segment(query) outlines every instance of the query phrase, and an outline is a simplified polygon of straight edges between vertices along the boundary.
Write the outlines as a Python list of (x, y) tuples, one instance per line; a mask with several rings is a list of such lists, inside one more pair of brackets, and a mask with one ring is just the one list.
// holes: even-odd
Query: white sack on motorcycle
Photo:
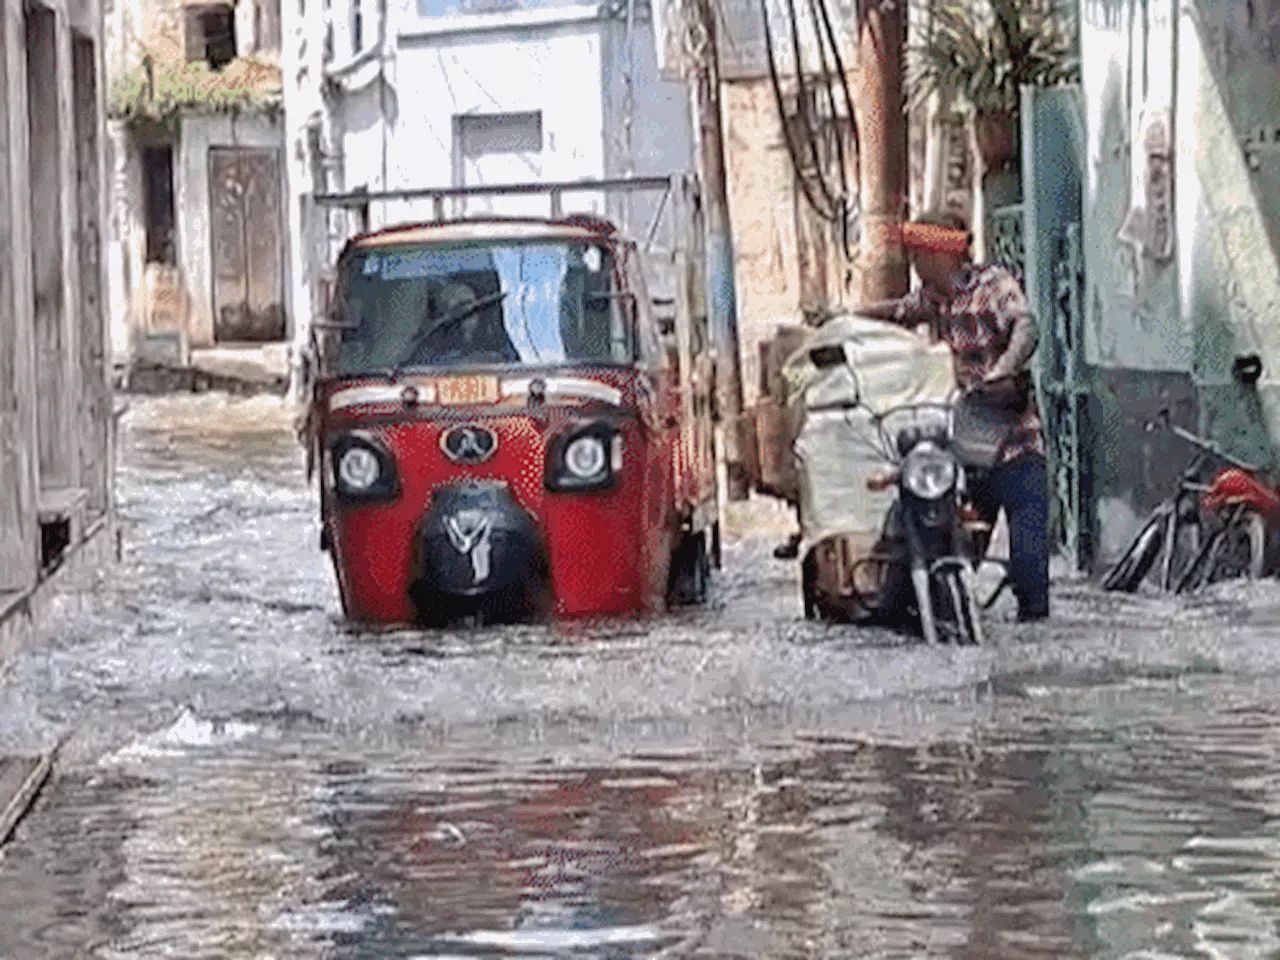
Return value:
[[(831, 320), (818, 329), (784, 365), (789, 411), (795, 425), (795, 449), (800, 490), (800, 512), (805, 549), (829, 537), (845, 535), (872, 536), (878, 534), (896, 494), (893, 490), (868, 491), (867, 478), (890, 463), (879, 450), (879, 434), (872, 416), (909, 404), (950, 402), (957, 388), (950, 348), (944, 343), (935, 344), (894, 324), (859, 316), (848, 316)], [(850, 363), (821, 371), (809, 361), (808, 351), (818, 346), (842, 344)]]

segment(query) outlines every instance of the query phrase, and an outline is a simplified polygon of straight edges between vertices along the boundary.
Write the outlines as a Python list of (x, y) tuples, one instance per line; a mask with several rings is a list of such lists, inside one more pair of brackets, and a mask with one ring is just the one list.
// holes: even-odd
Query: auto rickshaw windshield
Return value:
[(603, 244), (539, 240), (435, 244), (360, 250), (346, 260), (339, 279), (339, 321), (342, 331), (335, 359), (338, 374), (351, 375), (381, 369), (421, 366), (510, 365), (555, 365), (592, 362), (627, 363), (635, 358), (634, 331), (627, 319), (614, 260)]

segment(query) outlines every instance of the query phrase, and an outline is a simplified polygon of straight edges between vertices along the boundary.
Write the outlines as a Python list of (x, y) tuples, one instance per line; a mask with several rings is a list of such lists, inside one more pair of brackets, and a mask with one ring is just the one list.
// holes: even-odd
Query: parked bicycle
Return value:
[[(1145, 426), (1148, 431), (1164, 427), (1199, 451), (1181, 475), (1176, 493), (1158, 505), (1102, 582), (1107, 591), (1135, 592), (1159, 564), (1158, 587), (1164, 592), (1182, 594), (1218, 582), (1241, 578), (1258, 579), (1267, 574), (1273, 525), (1280, 516), (1280, 494), (1258, 478), (1258, 468), (1228, 454), (1217, 445), (1171, 423), (1167, 409)], [(1215, 460), (1228, 466), (1220, 468), (1207, 483), (1203, 482), (1206, 465)]]

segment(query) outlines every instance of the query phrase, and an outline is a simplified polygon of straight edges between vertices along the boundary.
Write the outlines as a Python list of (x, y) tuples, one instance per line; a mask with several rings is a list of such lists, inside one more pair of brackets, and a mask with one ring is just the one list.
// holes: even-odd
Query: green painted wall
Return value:
[(1178, 308), (1178, 273), (1176, 259), (1162, 264), (1140, 258), (1118, 235), (1130, 208), (1134, 135), (1144, 103), (1135, 101), (1135, 71), (1140, 74), (1145, 66), (1131, 57), (1134, 35), (1145, 19), (1143, 0), (1118, 0), (1110, 3), (1087, 3), (1083, 6), (1081, 41), (1088, 141), (1085, 197), (1086, 313), (1086, 360), (1094, 366), (1159, 371), (1188, 371), (1192, 362), (1192, 339)]
[[(1280, 426), (1276, 402), (1280, 388), (1280, 161), (1280, 23), (1280, 0), (1201, 0), (1183, 14), (1180, 25), (1178, 122), (1187, 163), (1178, 199), (1184, 208), (1179, 241), (1185, 245), (1187, 306), (1195, 329), (1194, 378), (1200, 390), (1201, 426), (1239, 455), (1273, 467)], [(1267, 370), (1256, 394), (1239, 386), (1231, 374), (1236, 355), (1258, 353)], [(1251, 147), (1260, 130), (1265, 131), (1263, 151)]]
[[(1097, 507), (1103, 553), (1125, 538), (1145, 507), (1167, 491), (1171, 464), (1186, 462), (1185, 450), (1149, 448), (1137, 422), (1167, 397), (1187, 425), (1208, 433), (1238, 456), (1275, 468), (1280, 440), (1280, 0), (1200, 0), (1179, 7), (1170, 30), (1152, 30), (1156, 10), (1175, 10), (1167, 0), (1089, 0), (1082, 6), (1082, 46), (1088, 146), (1085, 195), (1086, 357), (1097, 378)], [(1165, 100), (1173, 109), (1176, 241), (1172, 260), (1162, 264), (1140, 257), (1116, 236), (1130, 207), (1138, 123), (1145, 105), (1159, 105), (1161, 82), (1173, 88)], [(1254, 391), (1237, 384), (1231, 371), (1237, 355), (1260, 354), (1266, 372)], [(1149, 470), (1151, 457), (1161, 460), (1163, 470)]]

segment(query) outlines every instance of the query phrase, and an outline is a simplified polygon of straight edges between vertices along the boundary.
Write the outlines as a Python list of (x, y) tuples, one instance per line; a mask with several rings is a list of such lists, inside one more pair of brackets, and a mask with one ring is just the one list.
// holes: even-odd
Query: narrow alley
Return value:
[(1225, 584), (1193, 602), (1104, 597), (1087, 585), (1062, 584), (1061, 613), (1050, 628), (1002, 626), (984, 650), (924, 649), (894, 635), (802, 622), (793, 565), (775, 562), (760, 534), (733, 539), (710, 607), (650, 624), (362, 635), (344, 630), (285, 407), (277, 399), (210, 395), (136, 399), (123, 424), (120, 481), (124, 563), (83, 598), (66, 597), (50, 641), (19, 656), (4, 679), (0, 747), (19, 754), (60, 746), (56, 772), (0, 860), (1, 954), (8, 960), (74, 957), (493, 957), (1126, 956), (1141, 948), (1168, 956), (1274, 956), (1279, 908), (1267, 886), (1276, 858), (1274, 735), (1280, 586)]

